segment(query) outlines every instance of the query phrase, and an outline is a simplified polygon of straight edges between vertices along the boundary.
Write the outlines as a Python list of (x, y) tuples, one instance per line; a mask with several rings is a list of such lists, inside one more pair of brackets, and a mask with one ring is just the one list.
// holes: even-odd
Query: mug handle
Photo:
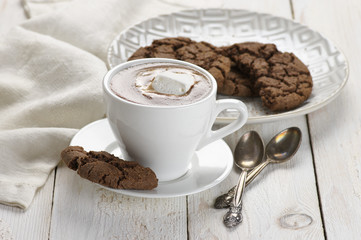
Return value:
[[(248, 113), (246, 105), (242, 102), (238, 100), (232, 99), (224, 99), (220, 100), (217, 100), (215, 110), (212, 115), (210, 121), (210, 128), (205, 135), (201, 141), (197, 149), (198, 150), (205, 146), (214, 141), (222, 138), (236, 131), (242, 127), (246, 122), (248, 117)], [(239, 117), (231, 123), (215, 131), (211, 130), (212, 126), (216, 119), (219, 113), (227, 109), (235, 109), (239, 111)]]

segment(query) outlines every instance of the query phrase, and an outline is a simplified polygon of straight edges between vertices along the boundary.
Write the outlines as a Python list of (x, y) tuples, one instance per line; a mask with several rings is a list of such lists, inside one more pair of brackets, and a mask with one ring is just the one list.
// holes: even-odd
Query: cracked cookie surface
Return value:
[(265, 44), (254, 42), (244, 42), (246, 43), (235, 44), (225, 49), (226, 53), (237, 66), (239, 70), (249, 78), (253, 84), (252, 88), (256, 95), (261, 97), (262, 103), (267, 107), (273, 111), (283, 111), (293, 109), (297, 107), (305, 101), (311, 94), (313, 85), (311, 75), (307, 67), (292, 53), (278, 51), (274, 44)]
[(306, 66), (293, 53), (283, 52), (279, 51), (275, 44), (266, 44), (255, 42), (251, 42), (237, 43), (230, 46), (216, 47), (206, 42), (197, 42), (187, 38), (179, 37), (156, 40), (149, 46), (138, 49), (128, 60), (157, 57), (178, 59), (195, 64), (207, 70), (213, 75), (217, 82), (218, 93), (227, 95), (243, 97), (261, 97), (263, 105), (273, 111), (285, 111), (293, 109), (299, 106), (308, 99), (311, 94), (313, 85), (311, 74)]
[(77, 146), (70, 146), (62, 150), (61, 157), (65, 164), (71, 169), (76, 171), (81, 177), (104, 186), (119, 189), (150, 190), (158, 186), (158, 180), (154, 172), (150, 168), (146, 168), (133, 161), (125, 161), (107, 152), (103, 151), (97, 152), (93, 151), (87, 152), (81, 147)]

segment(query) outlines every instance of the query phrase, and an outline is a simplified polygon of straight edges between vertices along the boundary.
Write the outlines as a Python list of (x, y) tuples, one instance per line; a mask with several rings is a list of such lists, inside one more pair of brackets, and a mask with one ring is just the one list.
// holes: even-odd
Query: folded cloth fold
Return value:
[(70, 140), (77, 130), (88, 123), (104, 117), (104, 109), (101, 82), (107, 70), (105, 61), (107, 49), (112, 39), (123, 29), (149, 17), (180, 10), (180, 7), (155, 0), (142, 1), (138, 0), (129, 1), (125, 0), (80, 0), (71, 2), (58, 9), (35, 17), (14, 28), (5, 35), (0, 37), (0, 203), (26, 208), (30, 205), (36, 192), (45, 182), (49, 174), (59, 161), (61, 150), (68, 146)]

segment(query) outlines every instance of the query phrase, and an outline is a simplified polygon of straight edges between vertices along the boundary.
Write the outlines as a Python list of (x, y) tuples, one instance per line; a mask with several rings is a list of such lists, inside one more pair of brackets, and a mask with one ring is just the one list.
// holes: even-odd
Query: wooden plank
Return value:
[(249, 130), (255, 130), (260, 133), (266, 143), (278, 132), (288, 127), (297, 126), (303, 131), (303, 140), (299, 151), (291, 161), (286, 163), (269, 165), (251, 185), (247, 187), (243, 203), (243, 222), (237, 229), (229, 230), (223, 224), (222, 219), (226, 210), (213, 209), (214, 199), (226, 191), (237, 182), (240, 171), (236, 168), (225, 181), (210, 190), (188, 197), (189, 207), (189, 229), (190, 239), (238, 239), (241, 235), (243, 239), (323, 239), (323, 232), (313, 168), (312, 157), (307, 131), (307, 125), (303, 116), (298, 118), (279, 122), (246, 126), (236, 133), (226, 138), (229, 145), (234, 149), (237, 141), (243, 133)]
[[(309, 143), (306, 118), (302, 117), (271, 123), (247, 125), (240, 130), (226, 138), (227, 143), (234, 149), (236, 143), (242, 134), (250, 129), (258, 131), (266, 143), (278, 132), (290, 126), (299, 126), (303, 133), (303, 141), (300, 149), (292, 161), (282, 164), (275, 164), (268, 166), (260, 176), (247, 188), (243, 204), (243, 223), (235, 229), (227, 229), (223, 224), (222, 219), (227, 210), (219, 210), (213, 208), (215, 198), (225, 192), (237, 182), (240, 172), (236, 168), (225, 181), (210, 190), (197, 194), (188, 197), (188, 217), (189, 239), (317, 239), (324, 239), (313, 166), (311, 149)], [(255, 11), (269, 13), (288, 18), (292, 18), (289, 1), (235, 1), (232, 3), (228, 2), (228, 7), (249, 9)]]
[(88, 239), (187, 239), (187, 217), (186, 198), (184, 197), (161, 199), (151, 199), (130, 197), (112, 192), (104, 189), (80, 177), (75, 173), (62, 164), (58, 169), (55, 190), (54, 201), (50, 239), (65, 239), (69, 240)]
[(351, 70), (348, 82), (341, 94), (336, 100), (320, 110), (310, 114), (309, 119), (311, 138), (314, 151), (314, 158), (316, 169), (326, 233), (327, 239), (360, 239), (361, 233), (360, 223), (361, 209), (361, 179), (360, 175), (361, 169), (361, 102), (360, 95), (361, 83), (358, 78), (361, 74), (361, 69), (359, 65), (361, 61), (361, 29), (359, 25), (361, 18), (361, 2), (357, 0), (344, 2), (335, 0), (328, 0), (312, 1), (294, 1), (295, 15), (296, 19), (325, 35), (346, 55)]

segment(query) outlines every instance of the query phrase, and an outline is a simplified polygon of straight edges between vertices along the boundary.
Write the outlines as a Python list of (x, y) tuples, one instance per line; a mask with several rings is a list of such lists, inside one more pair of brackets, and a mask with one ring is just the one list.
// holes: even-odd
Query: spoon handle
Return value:
[[(228, 191), (228, 192), (216, 198), (214, 206), (216, 209), (227, 208), (228, 208), (233, 200), (236, 190), (237, 185), (233, 187)], [(247, 176), (245, 186), (246, 186), (252, 182), (259, 174), (270, 162), (267, 159), (266, 161), (262, 163), (257, 166), (251, 171), (247, 174)]]
[(246, 181), (246, 186), (252, 182), (259, 174), (259, 173), (271, 162), (267, 160), (263, 162), (257, 166), (251, 171), (248, 173)]
[(243, 219), (241, 211), (242, 209), (242, 200), (243, 194), (245, 187), (246, 179), (247, 175), (247, 171), (242, 171), (242, 172), (239, 178), (238, 185), (237, 183), (235, 194), (233, 198), (233, 202), (230, 205), (229, 211), (224, 215), (223, 220), (224, 223), (226, 227), (231, 228), (235, 227), (241, 223)]
[(243, 194), (245, 187), (247, 175), (247, 173), (246, 171), (242, 171), (241, 175), (240, 175), (238, 183), (235, 190), (235, 194), (233, 200), (233, 206), (235, 207), (239, 207), (241, 205)]

